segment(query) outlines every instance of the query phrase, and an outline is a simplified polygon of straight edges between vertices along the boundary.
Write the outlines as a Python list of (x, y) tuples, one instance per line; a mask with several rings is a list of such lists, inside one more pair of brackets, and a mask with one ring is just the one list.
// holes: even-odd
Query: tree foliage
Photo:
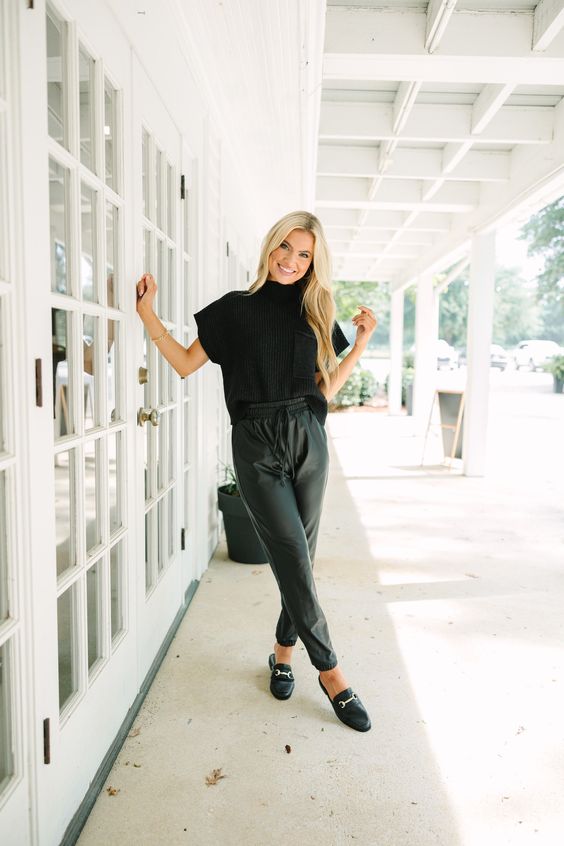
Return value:
[[(538, 337), (540, 333), (538, 307), (535, 301), (534, 293), (530, 290), (516, 268), (499, 267), (496, 271), (492, 339), (494, 343), (510, 347), (527, 337)], [(439, 321), (439, 335), (457, 348), (466, 348), (466, 340), (469, 282), (469, 273), (466, 269), (457, 279), (452, 282), (441, 297)]]
[(337, 318), (342, 325), (346, 335), (351, 340), (356, 336), (356, 330), (351, 322), (354, 315), (358, 313), (357, 307), (362, 304), (373, 310), (378, 320), (378, 327), (369, 340), (369, 349), (387, 345), (389, 334), (390, 305), (387, 287), (377, 282), (359, 281), (335, 281), (332, 286), (337, 309)]
[(531, 217), (527, 223), (521, 228), (520, 238), (528, 241), (528, 256), (542, 256), (544, 260), (544, 268), (537, 278), (537, 298), (540, 303), (555, 311), (561, 322), (564, 320), (564, 196)]

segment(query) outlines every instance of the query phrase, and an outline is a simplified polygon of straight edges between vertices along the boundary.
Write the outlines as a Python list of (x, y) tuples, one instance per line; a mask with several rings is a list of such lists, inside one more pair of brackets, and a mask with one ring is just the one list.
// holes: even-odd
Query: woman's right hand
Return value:
[(148, 312), (152, 311), (154, 298), (157, 292), (157, 284), (151, 273), (145, 273), (138, 281), (136, 287), (137, 297), (136, 308), (137, 312), (141, 317)]

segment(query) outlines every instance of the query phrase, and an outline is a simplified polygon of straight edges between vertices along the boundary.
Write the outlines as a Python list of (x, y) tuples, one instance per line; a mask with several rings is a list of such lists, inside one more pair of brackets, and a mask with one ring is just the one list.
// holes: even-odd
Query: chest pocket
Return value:
[(314, 378), (315, 373), (317, 350), (317, 342), (313, 331), (308, 331), (297, 329), (294, 333), (293, 372), (294, 377), (301, 378)]

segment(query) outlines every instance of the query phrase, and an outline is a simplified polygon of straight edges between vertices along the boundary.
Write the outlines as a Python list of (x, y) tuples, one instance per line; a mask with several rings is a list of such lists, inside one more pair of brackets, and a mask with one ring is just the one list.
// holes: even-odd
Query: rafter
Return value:
[(438, 47), (445, 30), (456, 5), (457, 0), (429, 0), (426, 16), (425, 48), (430, 54)]
[[(322, 104), (320, 123), (320, 140), (343, 139), (374, 141), (398, 138), (393, 131), (393, 112), (390, 104), (327, 101)], [(472, 105), (458, 105), (414, 104), (408, 120), (399, 136), (401, 141), (457, 142), (476, 141), (476, 136), (472, 134)], [(549, 143), (552, 139), (554, 109), (547, 106), (501, 106), (479, 137), (493, 143), (508, 144)]]
[[(489, 68), (490, 61), (495, 60), (500, 69), (506, 59), (525, 60), (535, 56), (533, 51), (535, 18), (537, 30), (542, 38), (545, 32), (549, 35), (554, 28), (560, 26), (560, 0), (540, 0), (545, 4), (534, 17), (528, 10), (450, 10), (448, 25), (441, 35), (440, 54), (430, 56), (426, 44), (426, 32), (428, 20), (436, 22), (440, 19), (432, 14), (435, 3), (430, 0), (430, 13), (420, 9), (406, 7), (399, 9), (390, 7), (363, 9), (329, 7), (327, 11), (325, 43), (325, 65), (331, 56), (387, 58), (395, 56), (402, 62), (420, 58), (420, 67), (429, 68), (436, 64), (441, 65), (440, 59), (446, 60), (447, 64), (462, 63), (475, 73), (480, 71), (478, 64), (484, 60)], [(546, 56), (562, 59), (561, 53), (553, 43), (546, 43)], [(390, 77), (397, 80), (417, 80), (428, 79), (408, 70), (407, 75)], [(451, 5), (437, 0), (439, 7)], [(487, 77), (484, 82), (499, 81)], [(509, 77), (502, 81), (517, 81)], [(389, 78), (378, 75), (372, 78)]]
[(352, 208), (368, 210), (379, 209), (421, 211), (437, 211), (457, 214), (470, 211), (479, 201), (479, 185), (467, 182), (453, 182), (443, 185), (430, 202), (423, 199), (423, 183), (405, 180), (388, 180), (382, 185), (375, 199), (369, 199), (369, 187), (364, 179), (346, 178), (319, 177), (317, 182), (316, 201), (319, 208)]
[(540, 0), (536, 7), (534, 12), (532, 42), (532, 49), (536, 51), (545, 51), (564, 26), (564, 3), (560, 0)]
[[(506, 181), (509, 177), (510, 153), (504, 152), (469, 150), (461, 162), (454, 167), (445, 169), (445, 155), (443, 150), (397, 147), (387, 169), (381, 176), (385, 179), (434, 179), (445, 175), (450, 180), (473, 181)], [(325, 176), (342, 176), (375, 177), (378, 173), (380, 153), (377, 146), (356, 147), (333, 144), (321, 144), (318, 151), (318, 174)]]

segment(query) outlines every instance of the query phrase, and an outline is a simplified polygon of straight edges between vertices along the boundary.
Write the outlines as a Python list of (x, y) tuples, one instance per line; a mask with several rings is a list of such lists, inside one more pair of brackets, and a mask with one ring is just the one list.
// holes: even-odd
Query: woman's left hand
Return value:
[(357, 306), (361, 313), (352, 317), (352, 322), (357, 328), (355, 343), (356, 347), (364, 350), (370, 337), (376, 328), (378, 321), (371, 309), (364, 306)]

